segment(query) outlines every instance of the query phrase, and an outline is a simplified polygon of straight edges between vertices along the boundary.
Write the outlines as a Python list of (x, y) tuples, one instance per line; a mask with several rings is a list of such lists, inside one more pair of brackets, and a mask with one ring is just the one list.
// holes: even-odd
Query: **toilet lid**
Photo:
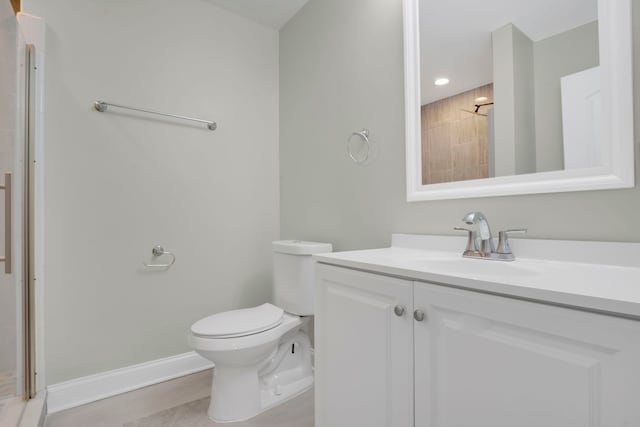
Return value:
[(284, 311), (280, 308), (268, 303), (252, 308), (235, 310), (219, 313), (209, 316), (198, 321), (192, 325), (191, 330), (194, 335), (216, 338), (227, 338), (245, 336), (261, 332), (272, 328), (279, 325), (282, 321)]

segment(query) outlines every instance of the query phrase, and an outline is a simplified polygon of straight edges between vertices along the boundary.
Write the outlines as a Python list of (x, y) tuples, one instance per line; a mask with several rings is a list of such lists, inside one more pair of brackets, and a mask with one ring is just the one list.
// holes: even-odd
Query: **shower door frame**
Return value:
[(24, 61), (24, 67), (20, 74), (20, 101), (19, 110), (22, 117), (20, 150), (23, 164), (20, 177), (23, 182), (22, 216), (21, 239), (22, 247), (20, 253), (22, 264), (18, 267), (22, 275), (22, 294), (20, 334), (21, 341), (19, 362), (22, 398), (28, 400), (37, 396), (43, 398), (46, 385), (44, 355), (44, 180), (44, 137), (43, 132), (45, 24), (43, 18), (20, 12), (16, 14), (20, 37), (20, 61)]
[(35, 181), (35, 139), (36, 117), (36, 68), (35, 46), (27, 43), (25, 59), (24, 127), (23, 188), (23, 239), (22, 248), (23, 252), (22, 263), (22, 383), (22, 396), (25, 401), (35, 397), (37, 392), (36, 377), (36, 363), (35, 352), (36, 348), (35, 313), (35, 277), (33, 268), (35, 259), (35, 235), (34, 231), (35, 215), (34, 209)]

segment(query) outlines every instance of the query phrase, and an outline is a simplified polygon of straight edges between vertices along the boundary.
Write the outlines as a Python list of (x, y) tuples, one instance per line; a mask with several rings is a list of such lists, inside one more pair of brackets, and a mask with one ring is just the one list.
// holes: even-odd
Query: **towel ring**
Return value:
[[(369, 132), (366, 128), (359, 131), (352, 133), (349, 137), (347, 141), (347, 152), (350, 158), (357, 164), (361, 164), (367, 161), (370, 153), (371, 147), (369, 139)], [(354, 136), (359, 136), (366, 146), (366, 153), (363, 159), (358, 159), (353, 153), (351, 146), (352, 141)]]
[(168, 268), (172, 266), (175, 262), (176, 258), (174, 254), (170, 252), (164, 250), (163, 246), (158, 245), (152, 248), (152, 253), (153, 259), (165, 255), (171, 256), (171, 261), (166, 264), (153, 264), (143, 263), (144, 266), (148, 268)]

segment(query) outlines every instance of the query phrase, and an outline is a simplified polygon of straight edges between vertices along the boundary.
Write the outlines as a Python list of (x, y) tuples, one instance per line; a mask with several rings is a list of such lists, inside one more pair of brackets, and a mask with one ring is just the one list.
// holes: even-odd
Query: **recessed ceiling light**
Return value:
[(435, 85), (437, 86), (441, 86), (445, 85), (449, 83), (449, 80), (450, 79), (442, 77), (444, 78), (437, 78), (434, 82)]
[(488, 97), (482, 96), (475, 99), (476, 104), (477, 103), (485, 102), (488, 101)]

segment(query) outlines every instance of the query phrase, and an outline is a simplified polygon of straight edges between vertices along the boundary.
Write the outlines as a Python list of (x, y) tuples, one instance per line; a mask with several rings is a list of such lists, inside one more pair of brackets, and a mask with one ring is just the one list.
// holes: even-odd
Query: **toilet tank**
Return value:
[(272, 242), (273, 254), (273, 285), (274, 303), (287, 312), (298, 315), (305, 316), (314, 314), (314, 262), (312, 258), (312, 254), (332, 252), (332, 245), (327, 243), (312, 242), (296, 240), (285, 240)]

